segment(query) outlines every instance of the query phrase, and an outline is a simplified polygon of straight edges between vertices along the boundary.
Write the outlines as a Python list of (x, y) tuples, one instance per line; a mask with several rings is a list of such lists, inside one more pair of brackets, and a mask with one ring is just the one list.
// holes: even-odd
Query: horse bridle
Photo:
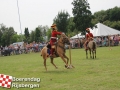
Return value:
[[(64, 47), (60, 45), (58, 45), (58, 41), (56, 46), (61, 47), (59, 48), (63, 49), (64, 53), (65, 51), (65, 47)], [(63, 41), (67, 38), (63, 38), (61, 43), (59, 40), (59, 43), (64, 44), (65, 44), (65, 41)]]

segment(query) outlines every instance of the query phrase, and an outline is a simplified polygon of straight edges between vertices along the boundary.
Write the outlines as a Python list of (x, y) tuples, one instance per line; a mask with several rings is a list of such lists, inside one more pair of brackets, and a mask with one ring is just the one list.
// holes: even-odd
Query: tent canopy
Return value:
[(82, 38), (86, 37), (83, 35), (81, 35), (81, 33), (78, 34), (70, 38), (71, 39)]
[[(95, 25), (98, 27), (96, 29), (95, 26), (92, 30), (90, 27), (90, 32), (93, 33), (93, 36), (104, 36), (113, 35), (120, 34), (120, 31), (109, 27), (100, 23), (99, 23)], [(82, 35), (81, 34), (81, 33), (78, 34), (70, 38), (71, 39), (80, 38), (84, 38), (86, 36)]]
[(100, 23), (96, 24), (97, 26), (97, 28), (93, 28), (93, 29), (94, 30), (90, 29), (91, 33), (93, 33), (94, 36), (104, 36), (111, 35), (120, 34), (120, 31), (117, 30), (109, 27)]

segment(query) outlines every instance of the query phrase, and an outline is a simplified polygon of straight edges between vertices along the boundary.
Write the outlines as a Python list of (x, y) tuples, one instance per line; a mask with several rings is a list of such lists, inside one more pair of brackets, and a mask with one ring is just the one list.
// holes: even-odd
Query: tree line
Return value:
[[(73, 6), (72, 10), (73, 16), (72, 18), (67, 11), (63, 10), (59, 11), (58, 13), (53, 20), (53, 23), (56, 23), (58, 31), (64, 32), (67, 35), (72, 36), (80, 32), (82, 32), (82, 34), (85, 34), (85, 30), (87, 27), (91, 27), (92, 28), (99, 22), (104, 24), (110, 27), (115, 29), (120, 30), (120, 7), (117, 7), (111, 8), (107, 10), (103, 10), (96, 12), (93, 15), (90, 10), (90, 5), (87, 0), (73, 0), (73, 2), (71, 3)], [(30, 43), (34, 41), (36, 42), (40, 42), (47, 41), (50, 39), (51, 33), (51, 28), (47, 26), (43, 26), (41, 25), (37, 26), (34, 30), (29, 30), (29, 27), (25, 27), (24, 32), (21, 36), (21, 34), (17, 34), (14, 29), (13, 27), (7, 27), (3, 24), (0, 24), (0, 45), (4, 46), (8, 45), (7, 46), (15, 42), (20, 42), (22, 41)]]

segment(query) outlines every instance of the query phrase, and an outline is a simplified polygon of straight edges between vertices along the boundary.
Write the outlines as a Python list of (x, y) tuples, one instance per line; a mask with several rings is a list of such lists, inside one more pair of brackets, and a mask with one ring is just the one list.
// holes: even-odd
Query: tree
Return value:
[(58, 12), (58, 14), (54, 19), (54, 23), (56, 23), (57, 27), (57, 29), (61, 31), (62, 32), (67, 33), (67, 29), (68, 21), (70, 14), (69, 16), (68, 12), (62, 11), (60, 12)]
[(67, 33), (67, 34), (71, 36), (75, 35), (77, 33), (74, 34), (74, 32), (76, 28), (75, 27), (75, 23), (73, 21), (74, 18), (72, 17), (71, 16), (68, 20)]
[(35, 40), (35, 31), (32, 31), (30, 34), (30, 42), (36, 41)]
[(92, 25), (91, 21), (93, 17), (91, 11), (88, 9), (90, 9), (89, 2), (88, 4), (87, 0), (73, 0), (72, 4), (74, 7), (73, 6), (72, 11), (74, 18), (73, 22), (75, 23), (75, 26), (77, 30), (83, 32), (85, 35), (85, 29), (89, 27), (93, 27), (93, 23)]
[(3, 41), (2, 43), (3, 39), (2, 41), (3, 37), (3, 33), (5, 32), (6, 26), (4, 24), (0, 24), (0, 45), (3, 45)]
[(28, 28), (25, 28), (24, 34), (25, 36), (25, 41), (27, 41), (28, 43), (29, 35), (30, 37), (29, 32)]
[(115, 7), (111, 9), (108, 9), (106, 12), (108, 13), (109, 11), (109, 20), (112, 21), (120, 21), (120, 16), (119, 18), (120, 14), (120, 8), (116, 7)]
[(94, 13), (94, 19), (92, 21), (93, 24), (95, 24), (99, 22), (100, 22), (110, 27), (115, 29), (120, 30), (120, 16), (119, 18), (120, 14), (120, 8), (119, 7), (115, 7), (107, 10), (102, 10)]
[(6, 29), (6, 26), (4, 24), (0, 24), (1, 27), (0, 28), (1, 32), (4, 33)]
[(1, 41), (3, 46), (5, 46), (8, 45), (6, 46), (10, 45), (10, 39), (8, 31), (8, 28), (6, 28), (6, 29), (2, 36)]
[(51, 31), (53, 30), (49, 29), (48, 28), (47, 35), (48, 40), (50, 40), (51, 35)]
[(40, 41), (40, 32), (39, 28), (36, 28), (35, 31), (35, 41), (38, 42)]
[(47, 40), (46, 36), (47, 38), (46, 34), (47, 36), (47, 30), (48, 32), (49, 28), (46, 24), (46, 26), (39, 25), (37, 28), (40, 30), (40, 36), (39, 40), (40, 42), (45, 41)]
[(11, 44), (11, 40), (12, 36), (16, 33), (15, 32), (13, 27), (6, 27), (5, 25), (1, 24), (0, 33), (0, 45), (4, 46), (8, 45), (7, 46)]
[(95, 12), (94, 15), (95, 19), (96, 19), (101, 23), (102, 23), (109, 18), (108, 15), (105, 10), (100, 10), (102, 11)]
[(19, 36), (16, 34), (12, 35), (12, 36), (10, 40), (10, 42), (11, 44), (15, 42), (19, 42), (18, 41)]
[(0, 46), (2, 45), (1, 42), (2, 44), (1, 40), (3, 33), (2, 35), (2, 30), (0, 30)]

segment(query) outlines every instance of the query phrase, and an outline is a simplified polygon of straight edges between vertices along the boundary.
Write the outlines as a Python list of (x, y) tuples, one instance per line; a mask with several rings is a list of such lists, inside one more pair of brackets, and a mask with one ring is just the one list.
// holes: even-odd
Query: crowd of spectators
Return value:
[[(36, 52), (40, 52), (43, 47), (47, 45), (46, 44), (45, 42), (41, 43), (41, 42), (38, 43), (34, 41), (33, 42), (29, 44), (27, 43), (23, 43), (23, 45), (17, 45), (19, 44), (14, 45), (12, 44), (8, 46), (2, 47), (1, 45), (0, 50), (0, 56), (17, 55), (21, 54), (24, 53), (28, 54), (26, 53)], [(113, 35), (109, 36), (102, 36), (94, 37), (94, 41), (95, 41), (98, 47), (109, 46), (116, 46), (120, 45), (120, 35)], [(83, 48), (84, 45), (83, 45), (85, 41), (85, 38), (81, 38), (77, 39), (71, 39), (70, 41), (72, 49), (73, 48)], [(66, 44), (65, 48), (67, 49), (68, 47)]]
[(40, 50), (47, 44), (43, 42), (44, 43), (38, 42), (40, 43), (36, 43), (34, 40), (33, 42), (29, 44), (27, 43), (23, 43), (23, 45), (17, 45), (19, 44), (14, 45), (12, 44), (8, 46), (2, 47), (1, 45), (0, 50), (0, 56), (7, 56), (10, 55), (8, 56), (13, 55), (18, 55), (23, 53), (28, 54), (26, 53), (36, 52), (40, 52)]
[[(120, 35), (112, 35), (108, 36), (102, 36), (94, 37), (94, 41), (95, 41), (98, 47), (109, 46), (109, 45), (112, 46), (116, 46), (120, 45)], [(71, 39), (71, 44), (72, 48), (83, 48), (83, 43), (84, 45), (85, 38), (81, 38), (77, 39)]]

